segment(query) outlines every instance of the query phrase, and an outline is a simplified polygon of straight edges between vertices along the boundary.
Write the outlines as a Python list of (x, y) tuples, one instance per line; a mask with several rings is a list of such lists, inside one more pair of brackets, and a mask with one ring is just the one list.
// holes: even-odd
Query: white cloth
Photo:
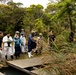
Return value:
[[(4, 44), (4, 46), (8, 46), (7, 42), (9, 42), (7, 41), (13, 42), (13, 40), (11, 36), (9, 36), (9, 38), (6, 36), (4, 36), (2, 41)], [(11, 42), (10, 45), (11, 46), (12, 46)]]
[(26, 43), (26, 38), (24, 36), (20, 36), (21, 41), (24, 46)]
[(24, 36), (20, 36), (21, 42), (22, 42), (21, 49), (23, 53), (26, 52), (26, 47), (25, 49), (26, 45), (25, 47), (26, 42), (26, 38)]
[[(2, 42), (3, 40), (4, 46), (4, 48), (3, 53), (5, 57), (5, 55), (9, 56), (14, 54), (14, 50), (13, 43), (12, 45), (13, 40), (11, 36), (9, 36), (9, 38), (6, 36), (4, 36)], [(10, 42), (10, 46), (9, 47), (7, 42)]]
[(13, 48), (11, 47), (4, 47), (4, 55), (10, 56), (14, 54)]

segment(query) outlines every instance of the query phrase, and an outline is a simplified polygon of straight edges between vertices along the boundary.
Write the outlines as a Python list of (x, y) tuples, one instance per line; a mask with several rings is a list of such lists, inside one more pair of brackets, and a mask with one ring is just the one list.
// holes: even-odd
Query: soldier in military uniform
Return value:
[(35, 40), (37, 45), (36, 46), (36, 50), (35, 48), (36, 52), (35, 50), (36, 54), (41, 54), (43, 47), (43, 40), (42, 33), (39, 33), (39, 36), (37, 37), (38, 36), (34, 37), (34, 41)]

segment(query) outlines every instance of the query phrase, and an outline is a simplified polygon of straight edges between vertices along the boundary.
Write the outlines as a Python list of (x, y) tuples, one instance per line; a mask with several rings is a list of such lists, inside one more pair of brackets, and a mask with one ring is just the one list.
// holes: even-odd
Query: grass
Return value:
[[(47, 55), (47, 56), (50, 55), (51, 57), (50, 59), (51, 59), (51, 61), (48, 59), (47, 60), (49, 60), (49, 62), (51, 62), (47, 68), (45, 67), (45, 69), (44, 70), (46, 70), (46, 71), (43, 72), (47, 72), (47, 70), (50, 71), (48, 73), (50, 73), (50, 75), (76, 75), (76, 65), (75, 65), (76, 64), (76, 44), (75, 43), (68, 43), (68, 45), (65, 45), (63, 46), (63, 44), (61, 44), (62, 46), (61, 48), (57, 46), (57, 48), (55, 48), (52, 50), (49, 51), (49, 50), (46, 50), (45, 53), (43, 54), (44, 58), (45, 58), (45, 57)], [(46, 59), (44, 59), (46, 61)], [(46, 74), (49, 75), (49, 74)], [(57, 48), (58, 48), (58, 49)], [(43, 74), (42, 74), (43, 75)]]

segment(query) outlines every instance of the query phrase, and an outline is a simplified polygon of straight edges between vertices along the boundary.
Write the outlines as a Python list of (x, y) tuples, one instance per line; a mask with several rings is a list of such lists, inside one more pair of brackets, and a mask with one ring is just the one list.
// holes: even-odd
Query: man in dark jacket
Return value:
[(32, 49), (36, 48), (36, 44), (34, 39), (33, 38), (35, 35), (35, 31), (32, 31), (28, 38), (28, 56), (29, 58), (32, 57), (31, 50), (32, 52)]

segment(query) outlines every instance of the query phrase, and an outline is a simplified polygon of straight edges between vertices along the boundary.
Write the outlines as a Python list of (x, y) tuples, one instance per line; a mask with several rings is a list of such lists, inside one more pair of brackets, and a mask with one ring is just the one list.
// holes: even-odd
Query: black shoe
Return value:
[(6, 61), (7, 59), (7, 54), (5, 57)]
[(13, 55), (11, 55), (11, 59), (13, 60)]

